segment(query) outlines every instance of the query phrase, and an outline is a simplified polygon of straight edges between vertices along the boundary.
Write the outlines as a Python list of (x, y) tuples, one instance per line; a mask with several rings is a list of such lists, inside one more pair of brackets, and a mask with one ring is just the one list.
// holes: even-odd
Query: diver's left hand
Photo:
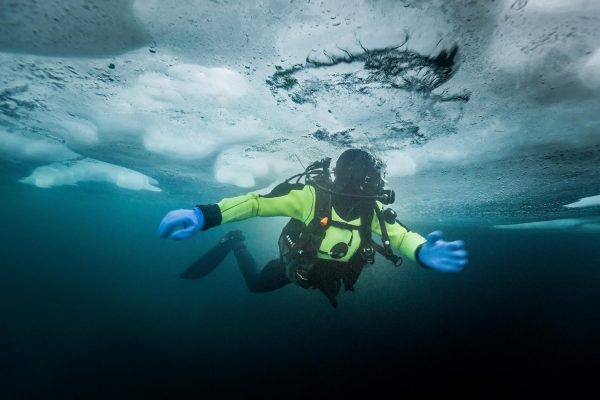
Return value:
[(181, 240), (189, 238), (203, 228), (205, 220), (203, 213), (199, 207), (195, 207), (190, 210), (186, 209), (182, 209), (170, 211), (162, 220), (158, 228), (158, 236), (161, 238), (165, 238), (169, 237), (175, 240)]
[(439, 231), (433, 231), (427, 237), (427, 242), (422, 245), (418, 253), (418, 260), (427, 267), (437, 271), (446, 272), (459, 272), (468, 262), (468, 254), (465, 248), (465, 243), (461, 240), (450, 242), (443, 241), (443, 232)]

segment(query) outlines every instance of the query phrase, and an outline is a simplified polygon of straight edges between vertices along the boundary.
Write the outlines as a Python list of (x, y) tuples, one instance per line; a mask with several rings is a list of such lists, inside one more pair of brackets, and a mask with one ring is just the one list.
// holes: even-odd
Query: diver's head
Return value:
[(343, 152), (337, 160), (334, 171), (335, 176), (334, 185), (334, 190), (337, 192), (363, 196), (376, 196), (383, 192), (385, 182), (384, 177), (385, 170), (383, 162), (379, 159), (366, 151), (358, 149), (350, 149)]

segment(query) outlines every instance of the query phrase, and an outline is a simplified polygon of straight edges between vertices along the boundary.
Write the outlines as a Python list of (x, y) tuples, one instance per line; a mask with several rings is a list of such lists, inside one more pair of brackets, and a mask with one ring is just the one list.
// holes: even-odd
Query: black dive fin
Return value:
[(237, 246), (243, 243), (244, 237), (240, 230), (230, 232), (218, 243), (205, 254), (188, 267), (187, 269), (180, 274), (180, 278), (190, 280), (198, 279), (202, 278), (211, 272), (222, 262), (230, 251)]

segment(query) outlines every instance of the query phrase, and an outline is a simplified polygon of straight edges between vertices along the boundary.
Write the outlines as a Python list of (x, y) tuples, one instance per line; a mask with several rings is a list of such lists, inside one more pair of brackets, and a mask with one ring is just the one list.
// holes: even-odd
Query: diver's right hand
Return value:
[(196, 207), (192, 209), (183, 209), (170, 211), (162, 220), (158, 228), (158, 236), (161, 238), (165, 238), (169, 237), (175, 240), (179, 240), (186, 239), (192, 236), (203, 227), (205, 218), (200, 208)]

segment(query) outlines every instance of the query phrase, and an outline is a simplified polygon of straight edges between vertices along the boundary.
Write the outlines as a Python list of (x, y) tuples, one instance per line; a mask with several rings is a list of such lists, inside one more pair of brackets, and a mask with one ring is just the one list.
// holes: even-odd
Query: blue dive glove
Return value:
[(192, 209), (183, 209), (170, 211), (162, 220), (158, 228), (158, 236), (161, 238), (169, 237), (176, 240), (188, 239), (203, 227), (205, 218), (200, 208), (196, 207)]
[(427, 267), (437, 271), (446, 272), (459, 272), (468, 262), (467, 256), (468, 254), (465, 248), (465, 243), (460, 240), (449, 242), (443, 241), (443, 233), (440, 231), (433, 231), (427, 237), (427, 242), (421, 246), (417, 256), (419, 261)]

